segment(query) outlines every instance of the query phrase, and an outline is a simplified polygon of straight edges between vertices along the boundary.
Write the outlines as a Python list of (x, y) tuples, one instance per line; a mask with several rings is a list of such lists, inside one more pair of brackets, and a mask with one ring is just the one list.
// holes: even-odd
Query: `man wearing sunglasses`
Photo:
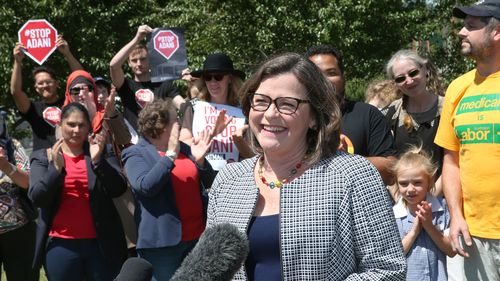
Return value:
[[(177, 88), (169, 81), (151, 83), (149, 58), (146, 46), (139, 43), (154, 29), (146, 25), (139, 26), (135, 37), (120, 50), (112, 59), (110, 63), (110, 72), (112, 81), (116, 88), (124, 106), (124, 117), (135, 130), (137, 130), (137, 120), (140, 110), (148, 103), (157, 98), (172, 98), (177, 109), (184, 101)], [(125, 78), (124, 72), (122, 66), (127, 61), (135, 77), (132, 79)]]
[(475, 61), (477, 67), (454, 80), (449, 86), (445, 96), (443, 108), (435, 142), (445, 149), (442, 174), (443, 189), (451, 215), (449, 236), (455, 251), (464, 257), (464, 267), (467, 280), (500, 280), (500, 209), (499, 205), (500, 191), (500, 49), (500, 0), (485, 0), (468, 7), (454, 7), (453, 16), (464, 20), (464, 25), (458, 34), (461, 39), (461, 53)]
[(345, 99), (345, 79), (342, 55), (334, 46), (324, 45), (312, 46), (307, 50), (306, 55), (309, 59), (317, 65), (334, 87), (342, 110), (342, 126), (341, 130), (342, 134), (341, 139), (344, 143), (343, 149), (350, 153), (358, 154), (365, 157), (376, 167), (386, 184), (391, 184), (392, 178), (389, 168), (394, 160), (394, 141), (390, 129), (390, 125), (379, 110), (373, 106), (360, 102), (355, 102)]
[[(24, 58), (24, 47), (21, 43), (17, 43), (13, 51), (14, 61), (10, 88), (15, 104), (21, 115), (30, 125), (32, 129), (33, 146), (33, 150), (52, 147), (55, 142), (55, 128), (59, 121), (61, 109), (64, 99), (59, 97), (57, 92), (58, 84), (53, 70), (44, 66), (37, 67), (33, 69), (32, 73), (34, 80), (34, 88), (37, 94), (41, 97), (41, 101), (32, 101), (23, 89), (22, 76), (22, 62)], [(68, 44), (60, 34), (56, 42), (59, 51), (64, 57), (72, 71), (83, 69), (78, 61), (73, 55), (70, 50)]]

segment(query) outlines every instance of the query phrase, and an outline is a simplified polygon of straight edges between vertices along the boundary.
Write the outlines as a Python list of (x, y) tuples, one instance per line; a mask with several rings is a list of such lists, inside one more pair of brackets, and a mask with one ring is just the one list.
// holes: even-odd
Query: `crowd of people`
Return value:
[[(13, 49), (14, 62), (11, 79), (11, 93), (18, 111), (33, 129), (33, 151), (29, 157), (19, 141), (9, 136), (5, 116), (0, 114), (0, 260), (8, 280), (38, 281), (42, 265), (49, 281), (83, 280), (109, 281), (121, 278), (147, 280), (125, 269), (127, 259), (137, 257), (151, 266), (151, 281), (171, 280), (206, 230), (229, 223), (246, 236), (249, 250), (243, 262), (225, 276), (238, 280), (500, 280), (500, 210), (498, 202), (500, 178), (500, 30), (500, 1), (486, 0), (470, 6), (453, 8), (453, 16), (462, 19), (461, 53), (475, 61), (476, 67), (452, 82), (445, 92), (437, 66), (414, 50), (398, 50), (386, 63), (387, 80), (374, 82), (367, 88), (366, 103), (347, 100), (345, 92), (346, 76), (341, 51), (330, 45), (310, 46), (305, 53), (280, 53), (263, 61), (254, 72), (238, 70), (226, 53), (208, 54), (200, 70), (185, 69), (181, 75), (189, 87), (184, 98), (172, 81), (151, 82), (148, 49), (141, 42), (153, 29), (142, 24), (133, 38), (110, 60), (110, 81), (103, 72), (92, 76), (72, 54), (63, 36), (57, 38), (58, 49), (68, 63), (71, 73), (67, 78), (64, 96), (59, 96), (55, 71), (43, 66), (33, 69), (34, 88), (40, 99), (31, 101), (22, 86), (23, 45), (19, 43)], [(126, 78), (123, 67), (127, 63), (134, 78)], [(115, 105), (116, 95), (122, 100), (123, 113)]]

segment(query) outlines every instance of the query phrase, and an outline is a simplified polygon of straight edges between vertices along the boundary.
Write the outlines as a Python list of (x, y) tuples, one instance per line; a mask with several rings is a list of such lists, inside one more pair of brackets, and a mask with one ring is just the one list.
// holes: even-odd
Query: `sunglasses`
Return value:
[(79, 95), (80, 91), (91, 91), (93, 90), (91, 86), (83, 86), (79, 87), (74, 87), (70, 89), (70, 94), (73, 95)]
[(398, 84), (399, 84), (405, 81), (407, 77), (414, 78), (420, 74), (420, 70), (418, 69), (416, 69), (409, 72), (408, 73), (394, 78), (394, 82)]
[(204, 74), (203, 77), (204, 81), (211, 81), (213, 77), (216, 81), (220, 81), (224, 78), (224, 74)]

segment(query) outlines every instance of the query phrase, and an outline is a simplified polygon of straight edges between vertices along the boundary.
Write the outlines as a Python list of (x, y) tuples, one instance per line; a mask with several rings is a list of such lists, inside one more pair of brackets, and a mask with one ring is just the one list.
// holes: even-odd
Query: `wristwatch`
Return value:
[(176, 158), (177, 160), (178, 155), (175, 151), (169, 150), (167, 150), (165, 155), (171, 159), (173, 162)]

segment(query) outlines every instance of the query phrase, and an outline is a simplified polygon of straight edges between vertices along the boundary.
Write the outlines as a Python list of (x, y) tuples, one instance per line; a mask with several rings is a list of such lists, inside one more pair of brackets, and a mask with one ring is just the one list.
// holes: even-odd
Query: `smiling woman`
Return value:
[(203, 68), (189, 73), (194, 77), (200, 77), (194, 83), (194, 87), (200, 90), (197, 97), (190, 102), (186, 103), (180, 139), (188, 143), (192, 142), (192, 138), (209, 128), (214, 128), (214, 141), (210, 153), (206, 156), (215, 170), (219, 170), (227, 163), (238, 161), (242, 158), (249, 157), (253, 155), (243, 136), (246, 129), (245, 119), (239, 106), (238, 93), (245, 75), (243, 72), (234, 68), (232, 59), (227, 55), (222, 53), (209, 54), (203, 64)]
[[(436, 134), (441, 113), (443, 97), (443, 91), (437, 71), (434, 65), (427, 59), (422, 57), (412, 50), (400, 50), (391, 57), (386, 66), (387, 75), (395, 82), (397, 89), (403, 97), (393, 102), (387, 107), (382, 110), (390, 121), (393, 134), (398, 155), (400, 155), (412, 145), (422, 146), (424, 150), (431, 154), (434, 162), (438, 163), (435, 194), (439, 195), (442, 189), (440, 176), (443, 154), (443, 149), (434, 143), (434, 138)], [(392, 186), (391, 193), (397, 198), (396, 187)]]
[(314, 63), (299, 54), (288, 53), (270, 59), (262, 64), (252, 77), (243, 85), (241, 101), (244, 114), (248, 117), (252, 144), (259, 155), (250, 159), (227, 165), (220, 171), (213, 184), (209, 196), (207, 227), (222, 223), (232, 223), (249, 236), (250, 252), (245, 264), (235, 275), (234, 280), (343, 280), (347, 278), (378, 280), (404, 280), (405, 263), (395, 223), (391, 218), (390, 202), (383, 183), (374, 167), (363, 157), (338, 151), (341, 114), (333, 86), (321, 73)]

